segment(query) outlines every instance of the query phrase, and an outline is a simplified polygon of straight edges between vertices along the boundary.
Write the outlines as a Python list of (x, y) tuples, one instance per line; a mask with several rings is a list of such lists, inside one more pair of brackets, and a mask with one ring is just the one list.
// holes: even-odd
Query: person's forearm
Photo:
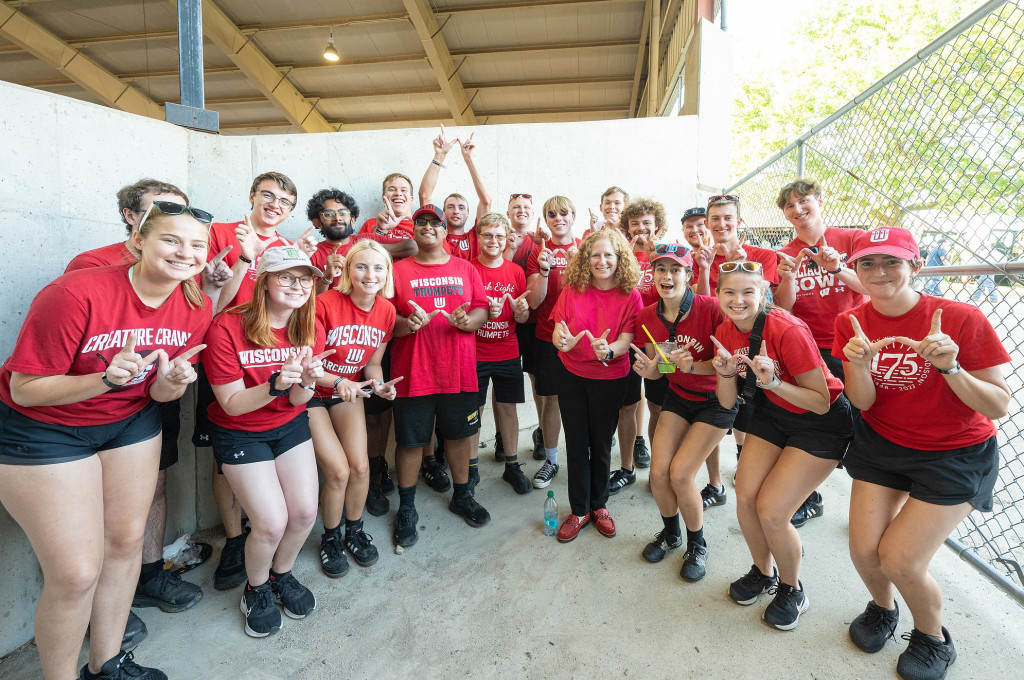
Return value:
[(112, 390), (101, 381), (102, 373), (79, 375), (36, 376), (19, 373), (12, 373), (10, 388), (13, 401), (21, 407), (57, 406), (82, 402)]

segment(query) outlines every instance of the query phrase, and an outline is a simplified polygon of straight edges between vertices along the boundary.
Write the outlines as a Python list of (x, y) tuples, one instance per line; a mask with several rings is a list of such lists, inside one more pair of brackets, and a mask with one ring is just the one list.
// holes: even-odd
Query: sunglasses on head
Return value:
[(761, 263), (750, 261), (734, 261), (732, 262), (726, 262), (720, 265), (720, 272), (725, 273), (730, 273), (742, 270), (743, 271), (753, 273), (760, 272), (762, 267)]
[(734, 194), (723, 194), (719, 195), (712, 196), (708, 198), (708, 205), (710, 206), (717, 203), (722, 203), (726, 202), (739, 203), (739, 196)]
[(519, 198), (523, 198), (528, 200), (532, 200), (532, 195), (527, 193), (512, 193), (510, 196), (510, 200), (514, 200)]
[(687, 254), (689, 250), (686, 245), (671, 243), (673, 244), (657, 243), (654, 247), (654, 251), (656, 255), (666, 255), (671, 254), (681, 257)]
[(180, 215), (187, 212), (198, 221), (206, 224), (210, 224), (214, 218), (212, 214), (206, 211), (170, 201), (153, 201), (150, 207), (145, 213), (140, 223), (140, 227), (145, 221), (154, 209), (166, 215)]
[(570, 214), (569, 210), (564, 208), (557, 211), (553, 210), (547, 211), (547, 217), (552, 219), (559, 215), (564, 217)]

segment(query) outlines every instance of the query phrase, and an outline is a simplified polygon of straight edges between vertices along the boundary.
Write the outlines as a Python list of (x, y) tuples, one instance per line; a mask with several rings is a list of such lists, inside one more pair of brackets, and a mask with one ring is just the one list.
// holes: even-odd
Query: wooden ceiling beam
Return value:
[(469, 5), (463, 5), (434, 10), (437, 16), (454, 16), (462, 14), (477, 14), (495, 11), (513, 11), (517, 12), (532, 9), (544, 9), (582, 5), (587, 6), (618, 4), (636, 4), (645, 0), (521, 0), (514, 3), (484, 4), (480, 3)]
[(630, 117), (639, 116), (638, 96), (640, 92), (640, 83), (644, 61), (645, 49), (648, 41), (652, 10), (651, 0), (646, 0), (644, 15), (641, 26), (641, 35), (638, 46), (630, 100)]
[(432, 69), (451, 112), (454, 121), (460, 125), (476, 125), (476, 118), (469, 99), (462, 84), (456, 67), (435, 16), (427, 0), (403, 0), (410, 19), (422, 43)]
[(68, 44), (4, 0), (0, 0), (0, 34), (41, 60), (51, 65), (64, 75), (97, 97), (108, 106), (139, 115), (163, 120), (164, 108), (133, 87), (120, 81), (117, 77), (102, 66)]

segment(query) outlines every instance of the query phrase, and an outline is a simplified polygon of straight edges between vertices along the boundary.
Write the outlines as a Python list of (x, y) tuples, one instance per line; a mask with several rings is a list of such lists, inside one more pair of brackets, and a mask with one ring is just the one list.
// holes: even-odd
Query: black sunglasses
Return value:
[(197, 220), (206, 224), (210, 224), (214, 218), (212, 214), (206, 211), (170, 201), (153, 201), (150, 207), (143, 216), (140, 226), (149, 215), (154, 208), (163, 214), (172, 215), (180, 215), (187, 212)]

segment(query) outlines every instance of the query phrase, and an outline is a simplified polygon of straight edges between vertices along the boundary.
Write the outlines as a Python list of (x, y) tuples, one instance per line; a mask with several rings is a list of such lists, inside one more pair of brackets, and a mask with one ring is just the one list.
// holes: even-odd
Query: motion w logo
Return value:
[(365, 349), (349, 349), (345, 361), (346, 363), (356, 365), (362, 363), (362, 360), (365, 353)]
[(445, 297), (435, 297), (434, 300), (435, 308), (440, 309), (444, 309), (445, 305)]

